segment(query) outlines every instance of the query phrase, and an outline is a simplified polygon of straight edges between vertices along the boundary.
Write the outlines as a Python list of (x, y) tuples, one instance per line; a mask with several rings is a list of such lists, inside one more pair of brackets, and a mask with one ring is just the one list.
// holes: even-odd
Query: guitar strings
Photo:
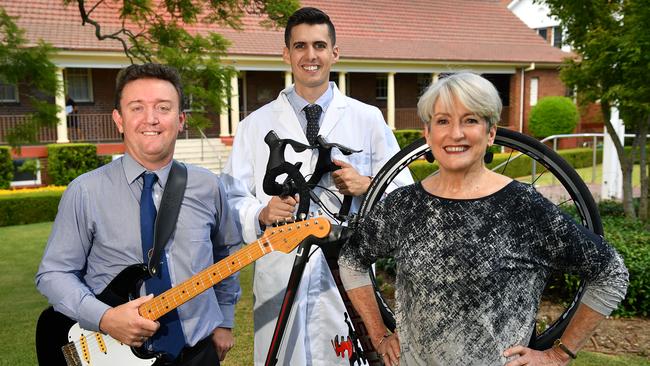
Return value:
[[(298, 222), (277, 227), (277, 232), (273, 232), (269, 235), (256, 240), (232, 255), (194, 275), (192, 280), (189, 279), (157, 296), (149, 302), (142, 305), (142, 310), (154, 313), (152, 320), (158, 319), (179, 306), (178, 301), (182, 304), (203, 292), (239, 270), (254, 261), (249, 261), (242, 266), (242, 257), (246, 253), (250, 259), (253, 252), (257, 253), (258, 246), (264, 255), (269, 254), (264, 248), (264, 240), (271, 241), (278, 236), (285, 236), (289, 239), (301, 232), (299, 228), (301, 224), (316, 224), (317, 219), (310, 219), (312, 220)], [(239, 262), (239, 269), (233, 271), (227, 263), (235, 261)], [(222, 275), (219, 267), (225, 266), (227, 270), (226, 275)], [(170, 306), (163, 304), (172, 302), (176, 305), (170, 309)], [(215, 273), (219, 275), (220, 279), (214, 282)], [(272, 243), (270, 243), (269, 252), (274, 250)], [(298, 227), (295, 232), (290, 230), (294, 227)], [(190, 293), (186, 295), (184, 290), (188, 289)], [(186, 300), (183, 299), (184, 295), (188, 297)]]
[[(237, 257), (246, 252), (252, 252), (253, 248), (261, 250), (264, 254), (258, 257), (258, 259), (267, 254), (274, 251), (272, 243), (269, 243), (269, 250), (267, 253), (264, 249), (264, 244), (263, 240), (270, 242), (278, 236), (285, 236), (289, 239), (295, 239), (296, 234), (300, 234), (300, 230), (299, 225), (307, 226), (304, 224), (316, 225), (318, 218), (301, 221), (276, 227), (276, 232), (271, 232), (268, 236), (264, 236), (257, 240), (246, 245), (234, 254), (223, 259), (219, 262), (214, 264), (193, 276), (201, 276), (209, 273), (208, 269), (213, 266), (217, 265), (221, 262), (231, 257)], [(125, 346), (125, 344), (111, 337), (100, 332), (88, 331), (90, 334), (81, 336), (80, 339), (72, 341), (76, 349), (77, 350), (82, 349), (81, 344), (81, 338), (85, 338), (87, 347), (90, 353), (91, 348), (96, 347), (101, 351), (98, 340), (95, 334), (99, 334), (102, 338), (107, 350), (110, 348), (109, 343), (118, 343)], [(162, 295), (170, 291), (175, 294), (171, 296), (175, 299), (176, 297), (175, 293), (179, 291), (171, 291), (183, 286), (186, 282), (190, 283), (188, 279), (179, 285), (171, 288), (170, 290), (165, 291)], [(217, 282), (208, 287), (214, 286), (214, 285), (225, 279), (219, 272), (221, 279)], [(253, 260), (248, 263), (240, 267), (240, 270), (247, 265), (255, 261)], [(299, 227), (292, 231), (288, 228), (294, 226)], [(235, 270), (229, 274), (226, 278), (236, 272)], [(249, 258), (253, 258), (249, 255), (252, 253), (247, 253)], [(166, 313), (167, 311), (164, 314), (153, 320), (158, 319)], [(156, 297), (150, 301), (151, 302), (155, 301)], [(237, 261), (241, 264), (241, 260), (238, 259)], [(83, 358), (81, 354), (78, 357)], [(328, 220), (326, 218), (320, 217), (323, 219)], [(305, 238), (310, 235), (310, 234), (305, 236)], [(143, 306), (147, 304), (146, 302)]]

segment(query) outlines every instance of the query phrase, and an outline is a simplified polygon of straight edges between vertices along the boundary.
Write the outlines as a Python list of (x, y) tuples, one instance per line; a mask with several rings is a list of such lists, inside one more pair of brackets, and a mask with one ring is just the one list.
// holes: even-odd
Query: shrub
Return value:
[(554, 96), (540, 99), (538, 103), (531, 109), (528, 127), (532, 135), (538, 138), (544, 138), (553, 135), (571, 133), (574, 129), (579, 119), (579, 112), (572, 100), (566, 97)]
[(52, 144), (48, 145), (48, 174), (51, 179), (53, 184), (58, 185), (66, 185), (79, 175), (94, 169), (100, 165), (100, 160), (96, 154), (96, 146), (92, 144)]
[(397, 140), (400, 149), (402, 149), (423, 136), (422, 130), (409, 129), (402, 130), (397, 130), (393, 132)]
[(5, 189), (10, 187), (11, 182), (13, 179), (13, 172), (14, 168), (13, 163), (11, 157), (10, 148), (6, 146), (0, 146), (0, 189)]
[(0, 194), (0, 226), (8, 226), (53, 221), (56, 216), (59, 202), (63, 193), (63, 189), (55, 189), (53, 190), (41, 190), (37, 191), (21, 190), (6, 194)]

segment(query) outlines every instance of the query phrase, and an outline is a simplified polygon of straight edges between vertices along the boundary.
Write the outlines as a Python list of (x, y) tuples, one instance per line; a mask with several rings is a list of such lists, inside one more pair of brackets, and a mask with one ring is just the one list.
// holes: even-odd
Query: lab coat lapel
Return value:
[(286, 88), (285, 91), (281, 92), (273, 106), (273, 112), (276, 114), (277, 118), (272, 118), (271, 121), (277, 121), (277, 125), (276, 125), (270, 129), (274, 130), (281, 139), (292, 139), (305, 144), (308, 144), (305, 134), (296, 115), (285, 94)]
[(340, 92), (335, 86), (333, 89), (333, 97), (332, 101), (325, 114), (324, 119), (319, 131), (319, 135), (324, 137), (330, 142), (334, 142), (327, 138), (338, 123), (342, 123), (342, 117), (344, 116), (345, 110), (348, 106), (344, 96)]

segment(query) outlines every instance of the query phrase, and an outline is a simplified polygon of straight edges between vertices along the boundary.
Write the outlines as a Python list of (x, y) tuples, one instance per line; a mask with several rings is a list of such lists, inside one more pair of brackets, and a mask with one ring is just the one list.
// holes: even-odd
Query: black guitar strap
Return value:
[(152, 254), (149, 259), (148, 268), (149, 274), (153, 276), (157, 275), (160, 265), (160, 259), (166, 245), (175, 229), (187, 182), (187, 169), (185, 165), (174, 160), (172, 164), (164, 190), (155, 223), (154, 236), (154, 245)]

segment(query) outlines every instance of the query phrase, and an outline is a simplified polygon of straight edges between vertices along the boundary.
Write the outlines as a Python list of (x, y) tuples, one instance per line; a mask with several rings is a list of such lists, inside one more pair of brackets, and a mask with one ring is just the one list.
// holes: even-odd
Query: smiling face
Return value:
[(113, 118), (120, 132), (124, 134), (124, 140), (127, 153), (147, 169), (156, 170), (168, 164), (172, 159), (174, 151), (174, 147), (178, 132), (182, 131), (185, 120), (185, 114), (180, 112), (180, 98), (172, 83), (164, 80), (152, 78), (144, 78), (129, 82), (123, 89), (120, 101), (120, 111), (113, 110)]
[(318, 97), (324, 93), (328, 86), (329, 76), (331, 66), (338, 61), (339, 55), (338, 47), (333, 45), (329, 35), (328, 25), (324, 24), (309, 24), (303, 23), (292, 28), (289, 46), (284, 48), (283, 55), (284, 61), (291, 66), (295, 82), (295, 89), (297, 93), (310, 102), (314, 102)]
[(439, 164), (441, 172), (467, 173), (484, 167), (483, 157), (488, 146), (493, 144), (496, 133), (496, 126), (489, 129), (485, 119), (470, 111), (454, 97), (452, 105), (445, 105), (439, 97), (434, 105), (432, 119), (424, 130), (426, 140)]

